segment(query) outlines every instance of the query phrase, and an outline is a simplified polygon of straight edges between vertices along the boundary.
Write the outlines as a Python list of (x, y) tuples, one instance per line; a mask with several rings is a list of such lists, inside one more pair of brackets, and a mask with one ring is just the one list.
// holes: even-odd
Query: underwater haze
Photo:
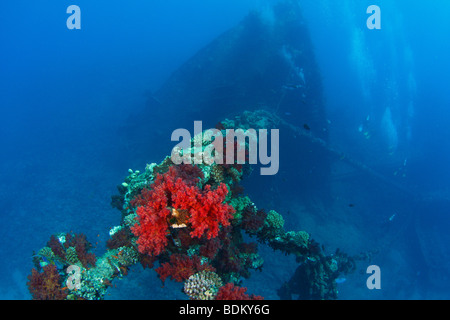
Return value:
[[(237, 119), (252, 125), (248, 110), (279, 129), (279, 170), (273, 175), (260, 175), (259, 165), (250, 165), (238, 188), (260, 209), (277, 211), (284, 219), (284, 230), (303, 230), (309, 234), (308, 253), (296, 260), (295, 254), (285, 255), (287, 248), (279, 249), (255, 230), (241, 226), (244, 241), (257, 243), (263, 267), (253, 268), (242, 265), (230, 276), (231, 265), (210, 261), (222, 278), (266, 299), (318, 298), (304, 296), (302, 289), (294, 288), (295, 278), (313, 259), (313, 244), (321, 244), (314, 253), (328, 261), (349, 255), (355, 268), (349, 272), (327, 274), (328, 292), (338, 292), (337, 299), (450, 299), (450, 101), (448, 76), (450, 72), (450, 3), (445, 0), (373, 0), (273, 0), (212, 1), (192, 0), (116, 1), (39, 1), (3, 1), (0, 5), (0, 178), (0, 240), (0, 299), (32, 299), (31, 270), (55, 263), (62, 278), (66, 275), (60, 263), (37, 251), (49, 245), (50, 236), (63, 233), (84, 234), (92, 246), (88, 249), (100, 260), (107, 250), (113, 226), (124, 225), (127, 208), (114, 205), (115, 196), (133, 183), (133, 171), (147, 172), (148, 164), (162, 162), (176, 144), (170, 134), (179, 127), (194, 131), (194, 121), (202, 121), (204, 129), (230, 124), (224, 119)], [(104, 299), (189, 299), (174, 275), (161, 286), (161, 274), (154, 269), (170, 260), (166, 255), (152, 268), (144, 268), (142, 247), (138, 264), (127, 265), (107, 281), (112, 283), (100, 297)], [(368, 266), (379, 266), (381, 288), (370, 288)], [(80, 9), (80, 29), (69, 29), (72, 12), (66, 9), (73, 4)], [(375, 4), (382, 13), (374, 18), (381, 28), (368, 28), (373, 12), (366, 10)], [(182, 232), (172, 228), (170, 240)]]

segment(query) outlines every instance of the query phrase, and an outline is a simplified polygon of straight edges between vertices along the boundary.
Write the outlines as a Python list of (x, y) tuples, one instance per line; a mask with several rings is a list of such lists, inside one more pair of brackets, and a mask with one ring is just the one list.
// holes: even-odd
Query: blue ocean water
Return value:
[[(86, 234), (99, 255), (104, 251), (109, 229), (120, 222), (120, 212), (110, 206), (111, 199), (130, 168), (142, 170), (147, 163), (161, 161), (174, 145), (169, 136), (162, 135), (157, 144), (148, 144), (144, 136), (134, 133), (135, 126), (153, 136), (178, 128), (171, 122), (158, 121), (159, 115), (167, 110), (149, 109), (149, 99), (183, 63), (226, 31), (234, 27), (254, 9), (270, 21), (272, 1), (255, 0), (249, 1), (135, 1), (127, 3), (116, 1), (42, 1), (4, 2), (0, 3), (0, 102), (2, 113), (0, 128), (0, 207), (2, 212), (0, 258), (0, 299), (31, 299), (25, 282), (33, 267), (32, 254), (44, 246), (52, 234), (71, 231)], [(283, 213), (288, 228), (306, 230), (331, 253), (338, 247), (351, 254), (375, 250), (372, 260), (358, 265), (358, 271), (339, 280), (340, 299), (450, 299), (450, 277), (449, 220), (450, 198), (450, 148), (448, 76), (450, 72), (450, 25), (448, 0), (412, 1), (304, 0), (301, 5), (312, 48), (322, 83), (328, 141), (326, 152), (337, 150), (358, 165), (349, 168), (333, 158), (328, 172), (320, 172), (320, 162), (304, 170), (308, 175), (299, 175), (294, 161), (280, 160), (280, 173), (272, 177), (251, 176), (244, 186), (255, 204)], [(178, 284), (168, 283), (162, 288), (155, 272), (136, 267), (110, 291), (109, 299), (173, 299), (186, 297), (180, 294)], [(260, 250), (266, 262), (264, 269), (243, 282), (250, 292), (277, 300), (277, 289), (292, 276), (297, 266), (295, 259), (262, 246)], [(296, 109), (272, 106), (285, 121), (300, 127), (306, 123)], [(381, 289), (368, 290), (366, 268), (371, 263), (381, 268)], [(68, 5), (81, 7), (81, 30), (69, 30), (66, 25)], [(381, 30), (367, 29), (367, 8), (374, 3), (381, 9)], [(167, 112), (189, 121), (195, 106), (186, 105)], [(225, 110), (212, 110), (205, 121), (221, 121), (213, 115), (224, 115)], [(154, 114), (151, 126), (146, 127), (142, 114)], [(308, 202), (300, 195), (315, 189)], [(279, 148), (296, 148), (291, 142)], [(242, 105), (242, 111), (254, 107)]]

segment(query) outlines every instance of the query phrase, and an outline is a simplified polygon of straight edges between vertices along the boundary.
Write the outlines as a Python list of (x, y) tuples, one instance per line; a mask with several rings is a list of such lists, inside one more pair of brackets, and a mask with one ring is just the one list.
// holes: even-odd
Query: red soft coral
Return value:
[(206, 186), (202, 193), (197, 194), (197, 200), (190, 209), (190, 217), (189, 221), (193, 229), (190, 236), (200, 238), (205, 233), (208, 239), (217, 237), (219, 230), (219, 225), (226, 226), (230, 225), (230, 220), (233, 216), (234, 208), (224, 202), (226, 196), (228, 192), (228, 190), (225, 184), (221, 183), (216, 190), (211, 190), (211, 185), (206, 185)]
[(124, 246), (128, 247), (132, 246), (132, 244), (131, 240), (132, 240), (131, 234), (129, 228), (123, 228), (113, 234), (110, 239), (107, 240), (106, 245), (108, 249), (116, 249)]
[(64, 260), (66, 259), (65, 247), (62, 245), (58, 238), (54, 235), (52, 235), (47, 243), (47, 246), (50, 247), (51, 250), (55, 256)]
[(28, 276), (28, 280), (27, 284), (30, 292), (32, 296), (33, 300), (64, 300), (67, 296), (67, 292), (61, 288), (61, 279), (56, 266), (51, 264), (43, 267), (43, 272), (40, 273), (35, 269), (33, 267), (31, 275)]
[(241, 224), (244, 230), (251, 234), (254, 234), (260, 230), (264, 225), (265, 220), (267, 216), (267, 214), (264, 210), (260, 209), (258, 210), (252, 206), (250, 205), (246, 207), (245, 207), (242, 214), (242, 224)]
[(169, 199), (168, 194), (173, 189), (175, 184), (169, 175), (158, 175), (151, 190), (144, 189), (142, 193), (138, 196), (134, 202), (139, 206), (136, 211), (139, 223), (133, 226), (131, 230), (138, 238), (137, 242), (139, 251), (142, 253), (156, 256), (163, 252), (167, 244), (168, 224), (167, 220), (171, 212), (169, 208)]
[(167, 244), (168, 240), (167, 241), (168, 227), (167, 218), (171, 211), (167, 208), (163, 208), (159, 210), (156, 210), (153, 205), (149, 204), (148, 206), (142, 206), (137, 209), (137, 214), (139, 218), (139, 224), (137, 224), (133, 227), (131, 229), (138, 238), (137, 242), (139, 251), (142, 253), (156, 256), (163, 252)]
[(212, 271), (216, 270), (207, 263), (203, 264), (198, 256), (194, 255), (190, 257), (186, 255), (182, 254), (174, 254), (170, 256), (170, 262), (163, 263), (161, 266), (155, 269), (163, 283), (169, 277), (176, 281), (181, 282), (186, 280), (195, 273), (205, 270)]
[(212, 239), (205, 242), (199, 249), (199, 254), (210, 259), (211, 260), (213, 260), (217, 253), (220, 249), (222, 245), (220, 240), (218, 236), (217, 238)]
[(219, 288), (217, 295), (215, 299), (218, 300), (263, 300), (263, 297), (259, 296), (256, 296), (252, 294), (250, 296), (246, 294), (247, 288), (243, 287), (236, 286), (232, 283), (227, 283), (227, 284)]
[[(174, 212), (183, 213), (188, 216), (187, 221), (192, 229), (190, 236), (201, 238), (205, 233), (208, 239), (215, 238), (218, 234), (220, 224), (227, 227), (234, 211), (233, 206), (223, 203), (228, 192), (227, 186), (221, 183), (215, 191), (207, 184), (203, 191), (192, 182), (196, 180), (185, 181), (180, 176), (180, 170), (170, 167), (168, 172), (162, 175), (158, 174), (150, 190), (144, 190), (133, 202), (137, 207), (138, 222), (131, 230), (138, 238), (139, 252), (157, 256), (162, 253), (167, 245), (167, 236), (169, 232), (170, 221)], [(174, 224), (181, 224), (179, 220)]]

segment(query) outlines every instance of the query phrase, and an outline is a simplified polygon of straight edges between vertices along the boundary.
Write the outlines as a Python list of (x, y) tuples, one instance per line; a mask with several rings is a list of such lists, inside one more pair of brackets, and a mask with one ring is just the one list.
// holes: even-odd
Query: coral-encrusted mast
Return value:
[[(336, 277), (354, 269), (354, 259), (339, 251), (331, 255), (324, 255), (319, 244), (305, 231), (285, 231), (283, 217), (274, 210), (266, 211), (257, 208), (248, 197), (240, 195), (239, 183), (245, 172), (249, 171), (248, 165), (187, 164), (175, 165), (167, 156), (161, 163), (148, 165), (143, 172), (129, 170), (130, 174), (119, 187), (120, 195), (113, 196), (113, 205), (122, 212), (121, 224), (111, 229), (106, 253), (96, 258), (90, 251), (92, 247), (87, 241), (85, 236), (63, 233), (52, 236), (48, 244), (34, 255), (35, 268), (29, 278), (30, 293), (37, 299), (103, 299), (113, 280), (125, 276), (129, 267), (139, 262), (145, 267), (153, 268), (155, 263), (160, 263), (156, 270), (161, 280), (185, 281), (185, 293), (192, 299), (257, 299), (261, 297), (245, 294), (245, 288), (237, 287), (243, 277), (250, 278), (251, 270), (262, 269), (263, 259), (258, 255), (256, 243), (245, 243), (243, 232), (276, 250), (295, 255), (301, 267), (293, 280), (283, 285), (278, 293), (282, 298), (289, 299), (298, 292), (298, 283), (302, 284), (305, 299), (332, 299), (337, 297)], [(259, 123), (275, 123), (265, 111), (242, 114), (238, 127), (245, 128), (245, 124), (256, 128)], [(69, 275), (66, 271), (70, 265), (77, 265), (78, 274)], [(237, 125), (234, 121), (220, 123), (223, 130)], [(71, 287), (70, 277), (79, 283)]]
[(224, 201), (228, 191), (226, 185), (222, 183), (214, 190), (208, 185), (202, 190), (195, 185), (191, 185), (180, 177), (175, 167), (170, 167), (168, 172), (162, 175), (158, 174), (150, 191), (144, 191), (137, 201), (139, 205), (136, 211), (138, 218), (138, 223), (130, 229), (138, 238), (137, 242), (140, 253), (157, 256), (163, 252), (168, 242), (167, 238), (171, 225), (180, 225), (176, 223), (172, 224), (171, 221), (179, 218), (173, 213), (183, 211), (187, 216), (188, 226), (191, 230), (190, 236), (200, 238), (204, 235), (209, 239), (217, 237), (219, 230), (219, 226), (229, 226), (235, 209)]

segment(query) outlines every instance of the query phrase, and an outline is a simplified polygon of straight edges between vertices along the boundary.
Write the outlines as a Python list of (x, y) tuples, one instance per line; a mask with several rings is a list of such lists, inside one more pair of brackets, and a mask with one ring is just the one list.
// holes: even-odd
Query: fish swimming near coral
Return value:
[(341, 277), (336, 279), (335, 278), (335, 282), (339, 284), (341, 284), (345, 282), (346, 280), (346, 278), (345, 277)]
[(303, 85), (299, 84), (286, 84), (288, 85), (283, 85), (284, 90), (285, 89), (292, 90), (298, 89), (303, 87)]

